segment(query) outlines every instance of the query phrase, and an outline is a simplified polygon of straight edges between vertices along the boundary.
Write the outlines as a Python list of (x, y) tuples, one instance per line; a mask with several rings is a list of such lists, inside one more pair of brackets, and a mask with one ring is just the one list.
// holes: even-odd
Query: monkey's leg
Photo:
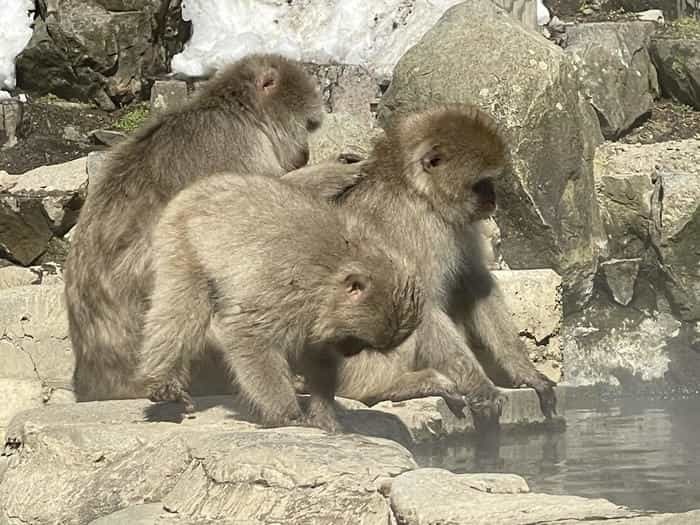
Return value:
[(156, 284), (152, 297), (152, 306), (146, 317), (140, 376), (146, 384), (152, 400), (181, 400), (185, 405), (185, 411), (190, 412), (194, 410), (194, 405), (188, 391), (191, 359), (204, 351), (207, 331), (210, 325), (211, 313), (207, 282), (198, 274), (192, 273), (191, 269), (183, 259), (177, 259), (170, 268), (158, 273), (156, 277)]
[(437, 307), (433, 307), (418, 328), (418, 345), (417, 360), (420, 368), (434, 368), (455, 382), (459, 391), (465, 395), (477, 425), (496, 426), (500, 417), (505, 398), (488, 377), (478, 360), (466, 342), (462, 334), (447, 313)]
[(345, 163), (337, 161), (330, 161), (301, 168), (284, 174), (281, 179), (308, 190), (309, 192), (328, 200), (332, 200), (357, 183), (363, 176), (362, 169), (364, 162)]
[[(222, 324), (227, 324), (221, 328), (221, 339), (225, 348), (224, 357), (236, 378), (241, 391), (255, 412), (259, 415), (261, 422), (264, 426), (284, 426), (302, 423), (302, 412), (296, 397), (290, 367), (283, 350), (257, 336), (245, 337), (242, 330), (236, 330), (225, 317), (221, 315)], [(244, 325), (251, 326), (248, 321)]]
[(550, 380), (538, 371), (528, 357), (524, 346), (511, 326), (507, 321), (507, 308), (499, 290), (495, 285), (490, 294), (486, 297), (477, 300), (472, 309), (466, 324), (466, 330), (468, 338), (473, 345), (486, 353), (485, 357), (504, 373), (513, 387), (524, 385), (534, 388), (539, 396), (542, 412), (548, 418), (556, 413), (556, 397), (553, 388), (556, 384)]
[(464, 409), (467, 405), (463, 397), (458, 390), (456, 383), (442, 374), (431, 368), (427, 368), (413, 372), (408, 372), (399, 377), (392, 385), (390, 389), (377, 398), (368, 398), (363, 401), (370, 406), (384, 400), (398, 402), (416, 398), (435, 396), (442, 397), (450, 410), (459, 418), (465, 417)]
[(329, 432), (337, 432), (339, 428), (335, 413), (334, 398), (336, 389), (339, 363), (338, 356), (330, 349), (326, 349), (326, 355), (320, 355), (316, 352), (306, 358), (303, 366), (310, 395), (310, 402), (306, 419), (308, 424), (319, 427)]

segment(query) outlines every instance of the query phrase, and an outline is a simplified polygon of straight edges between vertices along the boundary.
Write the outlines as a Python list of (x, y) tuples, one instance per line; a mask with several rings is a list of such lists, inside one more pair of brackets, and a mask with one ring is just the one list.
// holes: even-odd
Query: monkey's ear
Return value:
[(279, 71), (273, 68), (268, 68), (259, 74), (256, 79), (256, 87), (258, 91), (268, 95), (276, 91), (279, 83)]
[(444, 155), (440, 152), (436, 146), (431, 146), (421, 157), (421, 163), (423, 170), (429, 173), (433, 172), (437, 168), (443, 164), (445, 160)]
[(369, 279), (366, 275), (355, 273), (351, 273), (345, 277), (344, 282), (345, 291), (351, 300), (358, 301), (363, 298), (369, 285)]

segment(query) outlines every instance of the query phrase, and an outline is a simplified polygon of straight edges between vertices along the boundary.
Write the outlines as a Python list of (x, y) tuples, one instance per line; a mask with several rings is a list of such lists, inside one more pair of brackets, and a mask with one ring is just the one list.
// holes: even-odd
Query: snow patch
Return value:
[(194, 33), (182, 52), (172, 59), (172, 72), (194, 77), (208, 75), (223, 64), (254, 52), (279, 53), (294, 59), (320, 63), (343, 63), (364, 66), (379, 76), (389, 76), (399, 58), (429, 30), (449, 7), (458, 4), (461, 0), (326, 0), (322, 2), (309, 0), (183, 0), (183, 19), (192, 21)]
[(32, 30), (30, 26), (32, 19), (31, 13), (34, 9), (34, 2), (30, 0), (0, 0), (0, 88), (12, 89), (16, 86), (15, 71), (15, 58), (24, 48), (32, 36)]

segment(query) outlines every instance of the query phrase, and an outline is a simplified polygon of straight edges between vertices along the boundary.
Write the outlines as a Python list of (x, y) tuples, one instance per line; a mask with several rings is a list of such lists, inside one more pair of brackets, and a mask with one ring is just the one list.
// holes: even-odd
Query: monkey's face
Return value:
[(263, 72), (263, 77), (257, 82), (260, 92), (261, 105), (270, 122), (272, 122), (275, 130), (273, 139), (281, 165), (289, 171), (305, 166), (309, 159), (308, 135), (320, 127), (323, 117), (323, 108), (319, 86), (303, 69), (299, 63), (276, 55), (270, 55), (267, 59), (267, 67)]
[(507, 163), (507, 154), (505, 144), (494, 122), (487, 114), (475, 107), (462, 105), (449, 105), (406, 117), (393, 128), (387, 129), (387, 134), (403, 153), (403, 164), (408, 167), (409, 183), (432, 204), (437, 213), (444, 215), (450, 221), (468, 223), (487, 218), (495, 212), (496, 198), (493, 180), (502, 173)]
[(320, 340), (332, 344), (344, 355), (352, 355), (366, 348), (388, 351), (401, 344), (418, 326), (422, 313), (422, 294), (415, 277), (396, 271), (388, 257), (369, 258), (362, 266), (355, 263), (334, 276), (333, 291), (323, 307), (319, 318), (323, 321), (316, 326), (316, 337)]

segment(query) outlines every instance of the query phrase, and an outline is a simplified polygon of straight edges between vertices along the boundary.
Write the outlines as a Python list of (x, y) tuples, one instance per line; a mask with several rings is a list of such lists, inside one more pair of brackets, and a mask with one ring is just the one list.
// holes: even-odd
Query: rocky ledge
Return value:
[[(396, 441), (379, 436), (411, 439), (419, 425), (404, 415), (412, 403), (434, 404), (439, 410), (441, 400), (431, 399), (367, 408), (345, 401), (339, 415), (347, 433), (330, 435), (318, 429), (295, 427), (263, 429), (245, 419), (227, 397), (198, 398), (199, 411), (194, 418), (183, 419), (178, 404), (153, 404), (144, 400), (118, 401), (59, 405), (22, 412), (9, 425), (4, 456), (0, 458), (0, 524), (156, 524), (160, 523), (217, 524), (358, 524), (497, 523), (501, 524), (590, 523), (673, 524), (696, 523), (700, 516), (698, 511), (679, 515), (640, 513), (603, 500), (531, 493), (524, 479), (508, 474), (480, 474), (458, 475), (439, 469), (419, 469), (409, 450)], [(511, 410), (504, 419), (513, 418), (516, 405), (529, 406), (535, 393), (525, 390), (509, 393)]]

